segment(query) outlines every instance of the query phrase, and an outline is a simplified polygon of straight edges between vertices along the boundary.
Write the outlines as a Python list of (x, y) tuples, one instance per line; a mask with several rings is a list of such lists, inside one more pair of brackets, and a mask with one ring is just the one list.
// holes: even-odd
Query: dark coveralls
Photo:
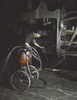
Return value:
[(34, 32), (31, 32), (27, 34), (25, 39), (25, 43), (28, 43), (33, 45), (33, 40), (35, 39), (33, 33)]

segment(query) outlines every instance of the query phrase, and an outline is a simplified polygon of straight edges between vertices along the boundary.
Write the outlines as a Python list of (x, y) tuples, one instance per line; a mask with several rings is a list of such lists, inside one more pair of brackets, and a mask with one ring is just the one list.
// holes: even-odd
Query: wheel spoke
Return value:
[(30, 78), (28, 74), (23, 72), (24, 71), (19, 70), (14, 73), (13, 74), (11, 77), (11, 83), (13, 88), (17, 90), (21, 90), (21, 89), (25, 90), (25, 88), (29, 88), (29, 87), (31, 83), (31, 82)]

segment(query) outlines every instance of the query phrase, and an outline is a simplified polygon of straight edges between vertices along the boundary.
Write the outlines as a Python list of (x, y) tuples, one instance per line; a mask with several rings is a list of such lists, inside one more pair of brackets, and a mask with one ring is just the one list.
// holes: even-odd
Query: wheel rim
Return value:
[(31, 81), (29, 75), (27, 73), (20, 70), (19, 70), (15, 72), (14, 72), (11, 77), (11, 84), (14, 89), (19, 90), (24, 90), (30, 87), (31, 83)]
[(39, 73), (37, 69), (32, 65), (30, 65), (30, 69), (32, 77), (31, 78), (35, 81), (37, 81), (39, 78)]

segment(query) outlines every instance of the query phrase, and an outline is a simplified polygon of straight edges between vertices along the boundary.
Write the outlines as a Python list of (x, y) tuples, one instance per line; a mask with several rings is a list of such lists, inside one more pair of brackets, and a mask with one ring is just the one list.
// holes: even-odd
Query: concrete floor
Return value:
[[(45, 87), (40, 88), (34, 84), (32, 85), (31, 86), (29, 89), (23, 92), (21, 90), (21, 92), (14, 90), (11, 88), (10, 88), (9, 84), (8, 84), (4, 83), (3, 83), (4, 85), (1, 85), (0, 88), (0, 100), (77, 100), (77, 83), (76, 79), (77, 75), (77, 72), (71, 72), (62, 70), (64, 71), (61, 71), (54, 73), (50, 70), (52, 69), (45, 69), (41, 71), (40, 74), (40, 80), (39, 78), (38, 83), (41, 87), (42, 86), (45, 84)], [(6, 88), (5, 85), (5, 84), (6, 84)], [(46, 85), (45, 83), (46, 81)], [(7, 81), (7, 78), (6, 79)]]

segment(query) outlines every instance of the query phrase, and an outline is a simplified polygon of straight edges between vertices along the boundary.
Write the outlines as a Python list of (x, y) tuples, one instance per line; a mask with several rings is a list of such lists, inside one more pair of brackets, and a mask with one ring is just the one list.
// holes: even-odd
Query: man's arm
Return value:
[(40, 46), (36, 41), (37, 40), (33, 40), (34, 45), (42, 49), (44, 48), (44, 46)]

